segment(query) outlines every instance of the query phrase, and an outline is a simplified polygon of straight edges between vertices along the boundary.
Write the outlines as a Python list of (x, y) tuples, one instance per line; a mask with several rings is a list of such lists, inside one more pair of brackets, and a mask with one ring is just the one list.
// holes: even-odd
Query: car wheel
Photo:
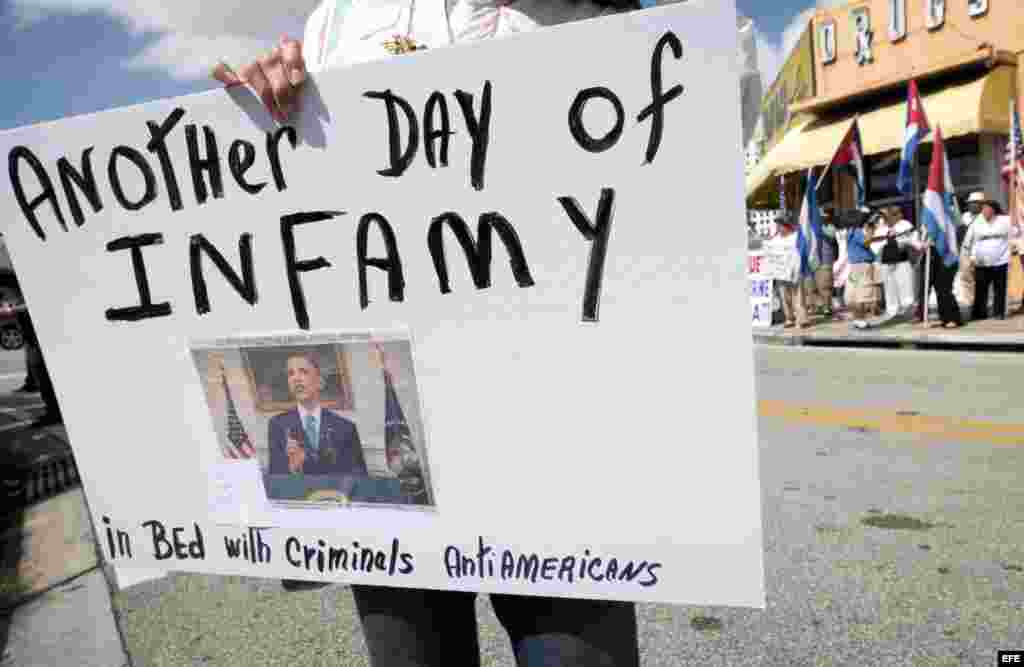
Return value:
[(7, 350), (18, 350), (24, 346), (24, 337), (18, 326), (10, 325), (0, 328), (0, 348)]

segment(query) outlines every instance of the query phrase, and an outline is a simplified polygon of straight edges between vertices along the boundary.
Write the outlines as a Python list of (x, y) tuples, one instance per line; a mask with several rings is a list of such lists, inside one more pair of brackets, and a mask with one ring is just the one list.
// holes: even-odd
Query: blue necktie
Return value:
[(318, 444), (319, 446), (317, 423), (316, 418), (312, 415), (306, 415), (304, 423), (304, 429), (305, 433), (307, 454), (311, 454), (315, 458), (318, 454)]

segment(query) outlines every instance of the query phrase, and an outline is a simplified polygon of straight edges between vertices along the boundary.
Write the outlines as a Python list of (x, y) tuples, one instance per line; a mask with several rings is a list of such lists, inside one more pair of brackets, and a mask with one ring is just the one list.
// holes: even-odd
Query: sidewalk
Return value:
[[(803, 329), (792, 328), (784, 329), (781, 325), (753, 330), (753, 338), (755, 343), (787, 345), (864, 346), (933, 349), (972, 349), (998, 351), (1005, 350), (1024, 350), (1024, 315), (1013, 315), (1004, 320), (991, 319), (974, 322), (969, 321), (968, 313), (964, 312), (965, 326), (956, 329), (930, 328), (907, 321), (896, 322), (860, 331), (852, 327), (850, 321), (844, 320), (825, 321), (819, 317), (813, 319), (810, 327)], [(933, 312), (929, 317), (930, 322), (938, 322), (937, 313)]]
[(0, 466), (3, 470), (0, 522), (0, 667), (49, 667), (55, 665), (78, 665), (86, 667), (119, 667), (129, 664), (116, 624), (107, 580), (99, 565), (91, 524), (64, 428), (29, 429), (29, 423), (43, 411), (38, 394), (16, 394), (11, 386), (0, 387)]

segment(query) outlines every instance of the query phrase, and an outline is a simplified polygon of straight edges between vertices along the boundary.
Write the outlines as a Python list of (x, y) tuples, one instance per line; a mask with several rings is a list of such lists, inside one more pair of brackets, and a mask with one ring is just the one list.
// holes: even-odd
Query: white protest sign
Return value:
[(771, 242), (764, 244), (759, 265), (761, 278), (776, 280), (788, 280), (798, 271), (799, 255), (790, 251), (786, 246)]
[(748, 254), (748, 274), (750, 290), (751, 325), (756, 328), (772, 327), (772, 316), (775, 306), (774, 299), (773, 278), (767, 277), (763, 271), (767, 268), (764, 260), (765, 254), (761, 252)]
[[(440, 589), (764, 607), (764, 587), (753, 368), (743, 226), (694, 222), (744, 218), (734, 3), (715, 1), (681, 4), (575, 23), (474, 46), (438, 49), (325, 73), (308, 84), (295, 128), (277, 128), (247, 90), (217, 91), (4, 132), (0, 145), (11, 167), (0, 191), (4, 230), (43, 344), (106, 558), (117, 566)], [(249, 473), (222, 475), (216, 469), (237, 456)]]

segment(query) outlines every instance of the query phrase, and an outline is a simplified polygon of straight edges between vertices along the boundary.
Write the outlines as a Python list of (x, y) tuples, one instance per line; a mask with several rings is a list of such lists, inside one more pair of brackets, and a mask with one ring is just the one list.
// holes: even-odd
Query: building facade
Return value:
[[(813, 52), (813, 75), (803, 75), (813, 92), (787, 105), (785, 131), (746, 178), (749, 208), (778, 207), (781, 180), (789, 203), (800, 201), (801, 181), (808, 168), (814, 167), (820, 175), (854, 119), (858, 119), (866, 157), (868, 201), (869, 205), (902, 204), (912, 216), (914, 198), (897, 192), (896, 179), (904, 133), (908, 81), (916, 80), (931, 127), (940, 126), (946, 142), (953, 182), (959, 197), (979, 189), (1005, 201), (1006, 193), (999, 174), (1010, 125), (1010, 103), (1024, 88), (1024, 0), (854, 0), (841, 7), (816, 10), (799, 45)], [(819, 200), (840, 209), (854, 206), (853, 178), (846, 174), (832, 173), (819, 193)], [(918, 151), (919, 175), (918, 192), (925, 187), (931, 156), (930, 136)]]

